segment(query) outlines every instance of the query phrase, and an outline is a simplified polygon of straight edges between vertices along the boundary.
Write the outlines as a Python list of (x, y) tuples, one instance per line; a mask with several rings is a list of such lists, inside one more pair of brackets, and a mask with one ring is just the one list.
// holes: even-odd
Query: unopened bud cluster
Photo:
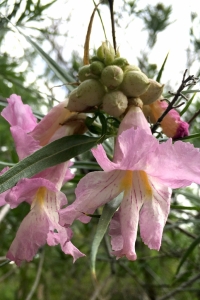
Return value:
[(67, 108), (71, 111), (81, 112), (86, 111), (92, 107), (98, 106), (111, 116), (118, 117), (125, 112), (129, 104), (141, 105), (145, 104), (149, 104), (157, 100), (161, 96), (164, 86), (154, 80), (148, 78), (137, 66), (129, 65), (126, 59), (119, 56), (119, 53), (115, 54), (113, 47), (107, 42), (103, 42), (101, 46), (98, 49), (96, 55), (91, 58), (89, 65), (86, 65), (80, 68), (78, 76), (79, 77), (80, 85), (70, 94)]

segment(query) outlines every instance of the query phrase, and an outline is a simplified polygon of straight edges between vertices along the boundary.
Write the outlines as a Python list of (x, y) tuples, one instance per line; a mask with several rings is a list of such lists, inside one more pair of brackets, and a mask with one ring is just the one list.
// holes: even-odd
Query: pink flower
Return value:
[[(13, 94), (7, 99), (8, 103), (7, 107), (3, 109), (1, 115), (10, 123), (11, 127), (10, 129), (15, 142), (16, 150), (18, 154), (20, 160), (31, 154), (45, 145), (51, 142), (56, 139), (73, 134), (76, 129), (81, 129), (83, 126), (83, 133), (85, 128), (83, 125), (83, 115), (71, 112), (65, 108), (67, 105), (67, 100), (59, 104), (50, 110), (50, 111), (37, 125), (37, 121), (29, 105), (24, 105), (22, 101), (20, 96)], [(72, 120), (74, 116), (77, 116), (76, 121), (76, 128), (74, 128), (74, 124), (66, 126), (62, 125), (71, 118)]]
[[(176, 139), (177, 138), (181, 138), (189, 135), (189, 124), (186, 122), (182, 121), (178, 112), (174, 109), (173, 109), (169, 111), (169, 112), (164, 118), (162, 122), (161, 121), (161, 126), (163, 130), (163, 133), (169, 137)], [(168, 106), (167, 102), (165, 101), (157, 100), (148, 106), (149, 108), (147, 113), (147, 117), (150, 117), (151, 122), (155, 123), (158, 119), (161, 116)], [(146, 105), (144, 108), (145, 109)]]
[(152, 135), (148, 124), (142, 112), (139, 108), (132, 107), (127, 114), (120, 125), (113, 162), (108, 159), (104, 149), (101, 145), (91, 151), (104, 171), (93, 172), (86, 175), (79, 183), (76, 190), (76, 199), (74, 203), (65, 208), (60, 210), (60, 225), (69, 226), (76, 218), (83, 222), (87, 222), (91, 219), (83, 213), (90, 214), (94, 212), (96, 208), (103, 205), (113, 199), (122, 192), (124, 193), (123, 199), (119, 209), (115, 214), (110, 224), (110, 230), (111, 242), (114, 255), (118, 258), (125, 255), (129, 260), (136, 260), (135, 243), (137, 235), (138, 223), (140, 227), (140, 234), (143, 241), (149, 248), (159, 250), (161, 243), (163, 229), (167, 219), (170, 207), (171, 188), (177, 188), (189, 185), (193, 182), (200, 183), (200, 152), (188, 143), (184, 143), (179, 141), (173, 144), (171, 138), (165, 143), (159, 144), (159, 141)]
[[(67, 200), (65, 195), (60, 190), (63, 184), (74, 177), (71, 173), (69, 169), (71, 162), (66, 162), (43, 171), (29, 179), (21, 179), (15, 187), (1, 194), (0, 201), (2, 205), (9, 203), (11, 208), (17, 207), (21, 202), (26, 201), (31, 205), (31, 209), (29, 213), (22, 222), (7, 254), (7, 258), (14, 261), (19, 266), (23, 260), (31, 261), (37, 252), (39, 247), (43, 246), (46, 243), (51, 246), (60, 244), (63, 252), (72, 255), (75, 261), (78, 257), (84, 256), (70, 241), (72, 236), (72, 232), (70, 228), (64, 228), (59, 225), (58, 220), (58, 211), (62, 206), (67, 204)], [(55, 107), (37, 124), (36, 120), (29, 106), (22, 103), (20, 96), (12, 95), (8, 101), (8, 105), (2, 112), (2, 116), (11, 124), (11, 132), (15, 142), (17, 152), (20, 160), (37, 150), (49, 142), (67, 135), (71, 134), (82, 126), (83, 119), (79, 118), (75, 126), (74, 122), (61, 125), (75, 115), (64, 108), (67, 104), (64, 102), (59, 104)], [(2, 173), (6, 171), (5, 168)]]

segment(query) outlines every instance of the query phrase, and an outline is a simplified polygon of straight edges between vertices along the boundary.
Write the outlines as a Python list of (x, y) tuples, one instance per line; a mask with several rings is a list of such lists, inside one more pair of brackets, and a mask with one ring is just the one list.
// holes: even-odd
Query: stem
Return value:
[(192, 284), (197, 280), (200, 278), (200, 272), (199, 274), (193, 277), (189, 280), (173, 290), (171, 292), (160, 298), (157, 300), (165, 300), (170, 298), (171, 300), (171, 296), (172, 296), (177, 293), (180, 292), (182, 292), (185, 287)]
[(43, 248), (41, 255), (39, 263), (38, 269), (34, 283), (27, 297), (26, 296), (26, 300), (31, 300), (32, 297), (39, 283), (40, 278), (41, 276), (42, 270), (44, 259), (44, 250)]
[(117, 50), (116, 42), (115, 29), (114, 14), (113, 6), (114, 4), (114, 0), (108, 0), (110, 8), (111, 22), (112, 29), (113, 45), (115, 52), (116, 55), (116, 48)]
[(191, 116), (191, 118), (188, 122), (190, 125), (194, 119), (200, 114), (200, 108), (193, 116), (192, 118)]
[[(186, 69), (183, 76), (182, 82), (180, 86), (175, 94), (173, 94), (174, 96), (173, 100), (171, 101), (166, 109), (163, 113), (158, 119), (154, 125), (153, 125), (151, 130), (153, 134), (155, 132), (159, 126), (163, 119), (167, 114), (170, 110), (174, 108), (174, 104), (175, 104), (179, 97), (180, 95), (182, 98), (182, 93), (181, 93), (185, 87), (189, 85), (193, 85), (196, 84), (197, 80), (198, 79), (193, 76), (195, 75), (192, 75), (188, 76), (185, 80), (186, 72), (187, 74), (187, 69)], [(193, 82), (190, 82), (191, 81)]]

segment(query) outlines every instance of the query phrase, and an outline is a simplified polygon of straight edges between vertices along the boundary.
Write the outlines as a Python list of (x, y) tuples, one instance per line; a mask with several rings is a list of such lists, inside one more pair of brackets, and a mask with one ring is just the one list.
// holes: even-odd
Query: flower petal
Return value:
[(33, 259), (39, 248), (39, 247), (43, 246), (46, 242), (47, 234), (49, 230), (49, 224), (46, 215), (43, 210), (38, 211), (38, 207), (32, 209), (29, 214), (25, 217), (20, 226), (18, 230), (15, 238), (11, 245), (6, 257), (11, 260), (15, 262), (20, 267), (21, 262), (25, 260), (29, 262)]
[[(34, 139), (39, 141), (41, 146), (42, 146), (46, 145), (59, 128), (61, 128), (64, 121), (76, 113), (72, 113), (64, 107), (66, 107), (67, 106), (68, 100), (65, 101), (52, 108), (49, 112), (40, 122), (31, 133), (31, 135)], [(57, 138), (61, 138), (63, 135), (63, 130), (61, 130), (61, 136), (57, 137)], [(54, 141), (56, 138), (53, 139)]]
[(146, 193), (146, 197), (144, 203), (140, 212), (140, 234), (143, 241), (147, 246), (151, 249), (159, 250), (161, 245), (162, 235), (164, 226), (166, 222), (169, 212), (170, 208), (171, 190), (165, 186), (158, 180), (149, 176), (148, 175), (148, 179), (152, 192), (151, 196)]
[[(6, 204), (8, 203), (5, 201), (6, 194), (7, 195), (9, 191), (9, 190), (6, 191), (0, 194), (0, 207)], [(5, 167), (0, 173), (0, 176), (6, 172), (8, 169), (9, 171), (9, 167)]]
[(114, 163), (109, 160), (104, 149), (102, 145), (101, 144), (91, 150), (98, 163), (104, 171), (111, 171), (116, 169), (120, 167), (118, 165)]
[(10, 124), (12, 126), (18, 126), (26, 132), (28, 132), (32, 131), (35, 127), (37, 123), (37, 121), (33, 114), (30, 106), (23, 103), (20, 96), (13, 94), (7, 99), (8, 103), (8, 107), (4, 108), (1, 114)]
[(171, 140), (168, 141), (159, 145), (158, 150), (155, 156), (151, 155), (151, 162), (146, 166), (145, 171), (150, 175), (158, 178), (162, 180), (163, 184), (171, 188), (177, 188), (184, 187), (189, 185), (193, 182), (200, 184), (200, 151), (191, 144), (178, 141), (173, 144)]
[(14, 140), (17, 153), (20, 160), (21, 160), (30, 155), (41, 148), (38, 141), (36, 141), (33, 137), (26, 133), (23, 129), (18, 126), (13, 126), (15, 127), (11, 127), (10, 130)]
[(21, 202), (25, 201), (31, 204), (35, 195), (37, 191), (40, 187), (45, 187), (48, 189), (56, 192), (57, 190), (52, 182), (43, 178), (32, 178), (30, 179), (22, 179), (18, 182), (16, 186), (11, 189), (10, 190), (8, 194), (7, 192), (6, 199), (5, 197), (6, 202), (10, 204), (11, 208), (14, 208), (18, 206)]
[(115, 213), (114, 217), (111, 222), (110, 227), (109, 233), (111, 237), (111, 242), (113, 251), (112, 254), (119, 258), (125, 255), (129, 260), (136, 260), (137, 257), (135, 251), (135, 243), (137, 235), (138, 224), (139, 218), (139, 212), (143, 203), (145, 195), (145, 190), (138, 172), (134, 172), (132, 178), (132, 187), (125, 191), (123, 200), (121, 204), (120, 209)]
[(112, 171), (107, 173), (101, 171), (98, 171), (87, 174), (83, 179), (81, 179), (76, 189), (76, 200), (70, 205), (63, 209), (59, 210), (60, 220), (60, 224), (63, 226), (67, 226), (71, 224), (75, 219), (79, 218), (83, 222), (89, 222), (90, 217), (83, 215), (86, 214), (90, 214), (94, 212), (98, 207), (108, 202), (116, 197), (120, 193), (122, 189), (120, 184), (124, 176), (124, 172), (118, 171)]

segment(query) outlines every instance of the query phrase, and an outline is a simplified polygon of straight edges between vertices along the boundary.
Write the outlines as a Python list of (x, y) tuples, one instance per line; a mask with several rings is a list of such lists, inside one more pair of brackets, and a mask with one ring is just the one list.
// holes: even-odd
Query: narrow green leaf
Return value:
[(123, 196), (124, 193), (122, 192), (114, 199), (108, 203), (104, 206), (103, 211), (98, 224), (96, 233), (92, 244), (91, 255), (90, 259), (91, 261), (91, 270), (92, 274), (96, 279), (96, 274), (95, 267), (96, 257), (99, 246), (106, 232), (111, 219), (113, 215), (121, 203)]
[(80, 161), (76, 161), (78, 162), (74, 162), (73, 166), (71, 168), (83, 169), (94, 170), (102, 170), (102, 169), (96, 162)]
[(184, 108), (180, 113), (180, 117), (181, 116), (187, 111), (193, 100), (196, 94), (197, 93), (194, 93), (190, 100), (189, 100)]
[(192, 252), (195, 248), (200, 242), (200, 236), (195, 240), (193, 241), (182, 257), (179, 264), (177, 268), (176, 275), (179, 273), (181, 267), (187, 258)]
[(74, 135), (72, 136), (64, 137), (51, 143), (37, 151), (28, 157), (18, 163), (0, 177), (0, 193), (1, 193), (14, 186), (20, 179), (25, 178), (29, 178), (34, 175), (45, 169), (67, 161), (72, 158), (80, 154), (89, 150), (96, 145), (99, 140), (100, 139), (96, 138), (80, 135)]
[(196, 206), (191, 207), (187, 206), (173, 205), (170, 206), (171, 209), (184, 210), (193, 210), (200, 211), (200, 207)]
[(178, 189), (177, 191), (173, 191), (177, 194), (179, 194), (183, 195), (189, 200), (197, 204), (198, 206), (199, 204), (199, 197), (198, 195), (194, 195), (193, 193), (186, 190)]
[(164, 70), (165, 65), (168, 58), (169, 52), (168, 52), (161, 67), (161, 68), (158, 73), (156, 80), (158, 82), (160, 82), (162, 75), (162, 74)]
[(187, 89), (189, 90), (182, 91), (183, 94), (194, 93), (200, 92), (199, 88), (198, 90), (191, 90)]
[[(75, 80), (61, 67), (45, 52), (41, 49), (39, 45), (34, 42), (31, 38), (20, 31), (19, 31), (27, 40), (34, 48), (46, 62), (49, 66), (50, 68), (64, 84), (66, 83), (74, 83)], [(71, 92), (74, 88), (70, 85), (68, 84), (67, 87)]]
[(186, 141), (191, 139), (200, 138), (200, 133), (196, 133), (198, 134), (192, 134), (188, 136), (184, 137), (179, 140), (183, 141)]

